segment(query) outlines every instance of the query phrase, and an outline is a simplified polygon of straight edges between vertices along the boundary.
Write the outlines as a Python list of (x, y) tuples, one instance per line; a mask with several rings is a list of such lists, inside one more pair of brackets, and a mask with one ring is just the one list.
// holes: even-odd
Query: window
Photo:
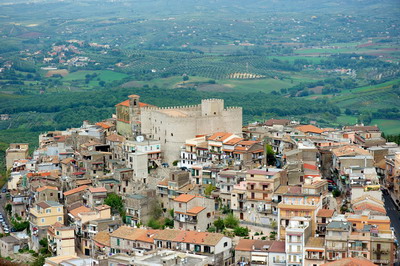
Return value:
[(121, 245), (120, 244), (120, 240), (121, 239), (117, 238), (117, 246)]
[(53, 196), (53, 193), (50, 193), (50, 196)]
[(227, 247), (228, 246), (228, 242), (224, 242), (224, 247)]
[(61, 216), (56, 219), (60, 222), (62, 221), (62, 217)]
[(41, 221), (43, 224), (45, 222), (45, 218), (42, 218)]
[(46, 213), (51, 213), (51, 209), (46, 209)]
[(57, 212), (61, 212), (61, 208), (57, 208)]

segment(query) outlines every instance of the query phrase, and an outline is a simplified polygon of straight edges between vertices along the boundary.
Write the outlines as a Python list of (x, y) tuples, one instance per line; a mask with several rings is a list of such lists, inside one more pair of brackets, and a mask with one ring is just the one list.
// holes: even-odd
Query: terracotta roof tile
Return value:
[(93, 187), (91, 187), (90, 186), (89, 191), (92, 193), (107, 192), (107, 189), (104, 187), (95, 187), (97, 188)]
[(302, 132), (307, 133), (315, 133), (320, 134), (324, 132), (323, 130), (315, 126), (311, 125), (302, 125), (297, 127), (296, 128), (296, 129)]
[(205, 209), (206, 209), (205, 207), (197, 206), (195, 207), (194, 207), (187, 211), (189, 213), (197, 214), (204, 210)]
[(244, 139), (242, 138), (235, 137), (225, 142), (224, 144), (228, 145), (232, 145), (236, 144)]
[(94, 125), (96, 125), (102, 127), (104, 129), (108, 129), (112, 127), (110, 124), (103, 122), (99, 122)]
[(318, 217), (323, 217), (328, 218), (332, 217), (335, 211), (336, 210), (328, 209), (320, 209), (317, 214)]
[(233, 135), (232, 133), (222, 132), (217, 132), (215, 133), (209, 137), (208, 136), (208, 140), (215, 141), (219, 141), (223, 142), (226, 139)]
[(106, 139), (112, 142), (123, 142), (125, 141), (125, 137), (122, 136), (117, 134), (112, 134), (108, 136), (107, 135)]
[(94, 236), (93, 240), (98, 243), (104, 246), (110, 247), (110, 233), (107, 231), (100, 231)]
[(180, 195), (174, 199), (174, 201), (187, 203), (188, 202), (196, 197), (195, 195), (187, 194), (182, 194)]
[(68, 191), (64, 192), (64, 196), (66, 196), (77, 193), (83, 191), (89, 187), (87, 185), (83, 185), (83, 186), (78, 187)]
[(53, 186), (42, 186), (44, 187), (40, 187), (35, 190), (38, 192), (39, 192), (43, 191), (47, 189), (53, 190), (57, 190), (58, 192), (58, 188)]
[(273, 241), (269, 250), (269, 252), (280, 253), (285, 253), (285, 241)]
[[(125, 106), (129, 107), (129, 100), (130, 99), (126, 100), (115, 105), (116, 106)], [(139, 107), (141, 107), (152, 106), (152, 105), (141, 102), (139, 102)]]
[(79, 212), (80, 213), (90, 212), (93, 211), (89, 208), (84, 206), (81, 206), (79, 207), (69, 211), (69, 213), (75, 217), (75, 218), (78, 217)]

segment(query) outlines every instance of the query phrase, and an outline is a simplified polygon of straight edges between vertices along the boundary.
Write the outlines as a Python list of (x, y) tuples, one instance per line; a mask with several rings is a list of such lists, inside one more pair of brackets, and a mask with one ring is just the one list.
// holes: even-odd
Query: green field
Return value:
[(86, 75), (88, 74), (92, 74), (96, 73), (98, 76), (94, 79), (98, 79), (108, 82), (116, 80), (120, 80), (128, 76), (127, 74), (112, 71), (108, 70), (94, 71), (89, 71), (83, 70), (85, 71), (81, 71), (73, 72), (69, 74), (65, 77), (62, 79), (65, 81), (84, 80)]
[(373, 119), (371, 123), (371, 125), (378, 125), (381, 130), (386, 134), (400, 134), (400, 120), (379, 119), (378, 119)]
[(353, 125), (357, 123), (357, 118), (355, 116), (341, 115), (337, 117), (337, 122), (341, 125)]
[(276, 79), (246, 79), (248, 80), (242, 79), (243, 80), (237, 79), (226, 79), (218, 81), (218, 84), (224, 85), (231, 88), (233, 90), (243, 92), (256, 92), (260, 91), (265, 92), (271, 92), (275, 90), (279, 90), (282, 88), (288, 88), (295, 85), (299, 83), (297, 80), (293, 80), (293, 84), (289, 79), (282, 80)]
[(320, 63), (322, 59), (327, 59), (327, 57), (321, 56), (323, 57), (309, 56), (304, 56), (298, 55), (300, 56), (270, 56), (267, 58), (272, 59), (278, 59), (282, 61), (287, 61), (291, 63), (292, 63), (297, 59), (302, 59), (310, 61), (308, 62), (316, 63)]

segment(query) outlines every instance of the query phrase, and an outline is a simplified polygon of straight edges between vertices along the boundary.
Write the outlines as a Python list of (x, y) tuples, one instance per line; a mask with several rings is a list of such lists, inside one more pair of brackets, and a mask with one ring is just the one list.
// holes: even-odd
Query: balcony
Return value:
[(268, 209), (262, 208), (261, 209), (257, 209), (257, 210), (259, 213), (268, 214), (272, 214), (272, 209)]
[(388, 254), (389, 253), (389, 249), (373, 249), (374, 254), (375, 253)]
[(269, 188), (265, 189), (255, 188), (251, 189), (251, 187), (247, 187), (247, 191), (250, 192), (255, 192), (268, 193), (272, 193), (273, 191), (273, 189)]
[(350, 246), (349, 249), (349, 251), (359, 251), (368, 252), (368, 248), (364, 247), (363, 249), (363, 247), (355, 246)]
[(371, 259), (372, 262), (376, 264), (388, 264), (391, 262), (389, 260), (385, 260)]
[(325, 259), (324, 256), (312, 255), (308, 255), (310, 256), (306, 256), (305, 259), (312, 260), (323, 260)]
[(286, 264), (286, 260), (275, 260), (274, 258), (273, 263), (278, 264)]
[(347, 251), (347, 248), (345, 247), (328, 247), (327, 245), (326, 250), (329, 251)]
[(175, 221), (185, 223), (197, 224), (198, 222), (198, 220), (197, 219), (183, 218), (184, 219), (180, 218), (178, 217), (180, 216), (175, 216), (174, 219)]

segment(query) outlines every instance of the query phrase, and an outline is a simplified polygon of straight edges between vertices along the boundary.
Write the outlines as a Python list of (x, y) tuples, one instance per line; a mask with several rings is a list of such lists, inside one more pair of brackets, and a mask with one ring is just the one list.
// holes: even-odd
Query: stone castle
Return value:
[(237, 134), (241, 134), (242, 130), (242, 107), (224, 107), (224, 100), (220, 99), (203, 99), (201, 104), (189, 106), (163, 107), (158, 107), (140, 102), (140, 96), (136, 95), (130, 95), (128, 100), (116, 105), (117, 125), (117, 132), (122, 135), (128, 138), (135, 138), (139, 136), (160, 141), (164, 152), (164, 161), (170, 163), (178, 157), (181, 146), (183, 146), (186, 140), (194, 137), (198, 135), (210, 134), (214, 132), (231, 132)]

